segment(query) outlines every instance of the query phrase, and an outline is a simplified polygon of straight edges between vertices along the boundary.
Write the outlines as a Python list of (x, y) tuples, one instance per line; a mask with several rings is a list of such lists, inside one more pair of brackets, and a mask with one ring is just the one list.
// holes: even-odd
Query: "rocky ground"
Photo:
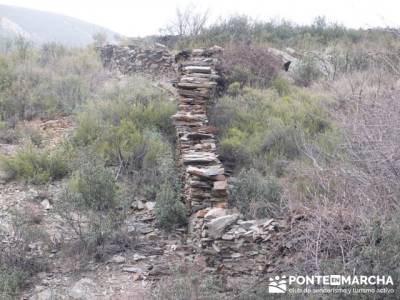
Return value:
[[(170, 246), (166, 242), (154, 247), (154, 238), (159, 235), (153, 224), (154, 217), (151, 211), (154, 206), (149, 203), (143, 205), (137, 209), (138, 214), (133, 214), (128, 220), (128, 227), (141, 241), (137, 251), (115, 253), (101, 263), (91, 261), (83, 263), (64, 253), (61, 249), (61, 244), (74, 244), (70, 234), (55, 211), (54, 206), (62, 186), (62, 182), (54, 182), (45, 186), (32, 185), (14, 181), (10, 182), (2, 181), (0, 185), (0, 227), (12, 236), (15, 211), (23, 214), (31, 221), (37, 224), (37, 229), (46, 233), (48, 240), (30, 243), (28, 247), (34, 256), (46, 262), (46, 270), (30, 279), (30, 283), (23, 295), (22, 299), (148, 299), (149, 287), (151, 281), (148, 277), (151, 269), (154, 274), (160, 272), (157, 266), (158, 257), (168, 252), (167, 248), (173, 248), (175, 241), (170, 239)], [(43, 146), (51, 150), (62, 142), (71, 130), (73, 124), (69, 118), (62, 118), (45, 122), (38, 120), (17, 124), (18, 129), (29, 128), (40, 134)], [(9, 155), (14, 153), (19, 149), (20, 144), (8, 144), (2, 143), (0, 147), (0, 154)]]
[[(220, 283), (218, 293), (224, 298), (240, 289), (239, 286), (250, 286), (266, 273), (273, 271), (273, 264), (267, 263), (266, 258), (281, 231), (285, 226), (284, 222), (271, 219), (245, 221), (238, 211), (225, 209), (223, 205), (211, 209), (209, 205), (196, 210), (190, 219), (189, 237), (184, 227), (169, 234), (155, 227), (154, 202), (148, 202), (144, 199), (135, 201), (130, 207), (125, 225), (125, 233), (130, 244), (114, 245), (106, 245), (101, 251), (101, 256), (83, 255), (84, 249), (78, 249), (76, 239), (65, 222), (57, 213), (57, 202), (64, 182), (58, 181), (42, 186), (26, 184), (14, 181), (1, 181), (0, 186), (0, 227), (12, 237), (15, 211), (23, 214), (45, 238), (31, 241), (28, 246), (30, 255), (44, 263), (45, 268), (31, 278), (22, 295), (22, 299), (42, 300), (59, 299), (150, 299), (160, 280), (175, 276), (176, 268), (186, 264), (195, 268), (194, 273), (214, 278)], [(22, 131), (29, 129), (41, 142), (41, 146), (51, 151), (63, 142), (73, 129), (73, 121), (68, 117), (60, 117), (59, 119), (46, 121), (37, 120), (21, 122), (16, 128)], [(16, 153), (23, 141), (13, 144), (0, 143), (0, 154), (9, 155)], [(194, 178), (207, 178), (203, 169), (192, 168)], [(159, 81), (158, 85), (176, 95), (170, 84)], [(227, 184), (224, 177), (215, 181), (224, 183), (222, 189), (225, 195)], [(6, 239), (2, 243), (11, 242)]]
[[(45, 270), (36, 274), (30, 281), (23, 294), (22, 299), (33, 299), (37, 300), (54, 299), (149, 299), (155, 283), (163, 276), (170, 275), (174, 267), (185, 261), (193, 262), (197, 259), (193, 248), (186, 245), (186, 234), (184, 229), (168, 234), (157, 229), (153, 212), (155, 202), (136, 201), (132, 205), (126, 223), (127, 232), (133, 244), (123, 248), (119, 247), (104, 250), (105, 255), (99, 260), (82, 261), (78, 249), (74, 249), (74, 239), (55, 209), (58, 196), (62, 188), (62, 182), (58, 181), (44, 186), (33, 185), (15, 181), (7, 182), (2, 181), (0, 185), (0, 227), (12, 236), (15, 211), (21, 213), (36, 225), (38, 231), (44, 232), (48, 238), (28, 244), (30, 254), (46, 264)], [(72, 128), (72, 122), (67, 117), (45, 122), (38, 120), (18, 124), (19, 127), (31, 128), (40, 134), (43, 146), (49, 149), (53, 149), (64, 140)], [(21, 144), (0, 144), (1, 154), (8, 155), (15, 153), (19, 148)]]

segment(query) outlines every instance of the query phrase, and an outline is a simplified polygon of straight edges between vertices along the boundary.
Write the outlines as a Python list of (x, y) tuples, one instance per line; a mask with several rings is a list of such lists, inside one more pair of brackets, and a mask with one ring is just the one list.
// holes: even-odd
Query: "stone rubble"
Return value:
[(234, 209), (212, 208), (207, 208), (204, 215), (199, 214), (195, 217), (191, 219), (192, 225), (196, 231), (201, 231), (201, 236), (200, 245), (204, 254), (207, 258), (208, 265), (216, 267), (223, 265), (233, 274), (237, 273), (256, 274), (261, 272), (265, 265), (265, 259), (269, 249), (273, 235), (277, 232), (280, 226), (274, 219), (248, 220), (244, 220), (240, 214)]

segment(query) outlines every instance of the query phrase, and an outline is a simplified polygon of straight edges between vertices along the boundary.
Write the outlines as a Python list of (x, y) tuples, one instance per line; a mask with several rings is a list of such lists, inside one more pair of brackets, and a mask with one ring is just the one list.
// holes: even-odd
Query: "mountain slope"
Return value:
[(91, 43), (93, 34), (101, 32), (107, 35), (108, 40), (113, 40), (116, 33), (103, 27), (63, 15), (35, 10), (12, 6), (0, 5), (0, 37), (6, 37), (11, 38), (21, 36), (38, 43), (55, 42), (70, 46), (82, 46)]

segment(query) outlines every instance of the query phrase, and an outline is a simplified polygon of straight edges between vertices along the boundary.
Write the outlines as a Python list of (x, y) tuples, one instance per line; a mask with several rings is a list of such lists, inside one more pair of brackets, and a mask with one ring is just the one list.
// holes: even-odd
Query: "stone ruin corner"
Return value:
[(273, 219), (255, 220), (244, 220), (240, 213), (235, 209), (227, 209), (227, 194), (228, 184), (226, 171), (217, 154), (217, 144), (214, 127), (210, 126), (208, 118), (208, 112), (218, 95), (218, 89), (223, 81), (217, 67), (220, 59), (223, 54), (223, 48), (216, 46), (206, 49), (183, 50), (173, 57), (166, 48), (142, 49), (135, 47), (123, 47), (108, 45), (100, 49), (100, 55), (105, 67), (118, 70), (124, 74), (139, 72), (150, 73), (154, 76), (167, 75), (169, 79), (173, 79), (177, 97), (178, 107), (177, 113), (171, 117), (176, 128), (178, 165), (181, 171), (182, 185), (182, 200), (185, 204), (189, 215), (189, 242), (197, 246), (205, 256), (208, 266), (219, 266), (223, 265), (235, 273), (245, 273), (249, 274), (263, 272), (265, 265), (265, 257), (268, 252), (268, 245), (278, 225)]

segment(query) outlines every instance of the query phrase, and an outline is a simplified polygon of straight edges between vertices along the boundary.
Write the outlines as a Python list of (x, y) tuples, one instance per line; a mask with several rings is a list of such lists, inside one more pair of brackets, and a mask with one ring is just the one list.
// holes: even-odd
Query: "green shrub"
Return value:
[(279, 76), (277, 76), (272, 82), (272, 88), (276, 90), (280, 96), (284, 96), (289, 95), (290, 91), (290, 87), (289, 82), (285, 79)]
[(69, 181), (68, 190), (78, 195), (79, 205), (82, 205), (82, 209), (86, 209), (99, 211), (103, 211), (115, 206), (114, 200), (116, 200), (117, 188), (115, 180), (111, 171), (101, 166), (99, 161), (98, 163), (95, 158), (88, 157), (90, 158), (82, 158), (78, 160), (79, 164), (78, 170), (74, 171)]
[(100, 160), (92, 155), (84, 154), (74, 163), (77, 167), (66, 184), (60, 198), (59, 204), (56, 208), (58, 212), (75, 232), (87, 251), (91, 251), (111, 240), (111, 237), (118, 231), (124, 220), (124, 213), (127, 209), (124, 203), (118, 193), (118, 188), (114, 174), (103, 166)]
[(33, 224), (29, 216), (22, 212), (10, 210), (12, 219), (11, 226), (11, 230), (4, 231), (0, 226), (0, 240), (8, 242), (6, 243), (0, 243), (0, 299), (19, 299), (21, 290), (23, 289), (28, 281), (35, 274), (39, 272), (44, 271), (46, 267), (46, 263), (32, 253), (30, 246), (34, 242), (46, 248), (48, 237), (47, 233), (35, 224)]
[(53, 180), (61, 179), (63, 177), (68, 173), (68, 164), (62, 152), (58, 151), (49, 152), (38, 148), (30, 144), (29, 144), (12, 156), (4, 156), (0, 157), (0, 161), (3, 171), (11, 175), (11, 177), (31, 183), (36, 184), (43, 184)]
[(233, 182), (232, 186), (229, 190), (229, 204), (234, 207), (238, 208), (242, 214), (249, 218), (260, 218), (273, 216), (279, 210), (280, 192), (280, 188), (276, 182), (271, 178), (267, 178), (265, 177), (255, 169), (251, 169), (247, 170), (242, 170), (238, 175), (237, 179)]
[(41, 50), (30, 47), (28, 51), (23, 51), (23, 59), (20, 54), (24, 46), (14, 47), (9, 53), (0, 54), (0, 121), (4, 121), (37, 118), (51, 118), (70, 113), (78, 106), (82, 104), (90, 94), (94, 95), (101, 82), (102, 67), (96, 53), (89, 49), (69, 50), (55, 44), (43, 46)]
[(238, 82), (234, 82), (229, 85), (227, 90), (227, 94), (231, 96), (238, 96), (240, 92), (241, 88), (240, 83)]
[(5, 300), (10, 299), (18, 299), (18, 297), (22, 288), (29, 276), (28, 274), (22, 271), (3, 266), (0, 266), (0, 298)]
[(318, 62), (313, 56), (309, 55), (305, 57), (300, 61), (300, 62), (294, 69), (294, 71), (293, 76), (296, 84), (302, 86), (306, 87), (310, 86), (311, 83), (316, 80), (322, 76), (322, 74), (318, 67)]
[(124, 171), (133, 172), (145, 168), (153, 168), (157, 163), (157, 157), (163, 156), (171, 150), (168, 140), (172, 139), (174, 130), (170, 117), (175, 112), (176, 108), (174, 104), (164, 99), (165, 95), (158, 90), (150, 86), (147, 81), (136, 79), (130, 79), (124, 86), (118, 85), (104, 92), (104, 96), (107, 100), (90, 101), (77, 116), (77, 126), (73, 140), (76, 147), (89, 147), (110, 165), (122, 166)]
[(239, 44), (235, 43), (226, 48), (223, 55), (221, 65), (222, 70), (228, 83), (229, 84), (237, 82), (239, 83), (241, 88), (246, 85), (258, 87), (268, 87), (273, 79), (277, 76), (278, 72), (282, 67), (280, 62), (270, 51), (268, 47), (260, 46), (246, 45), (242, 43)]
[(165, 229), (170, 230), (177, 226), (186, 225), (186, 209), (183, 203), (179, 199), (179, 197), (175, 190), (167, 183), (163, 184), (157, 194), (156, 198), (155, 215), (159, 226)]
[(152, 293), (152, 299), (157, 300), (175, 300), (198, 299), (211, 300), (226, 299), (218, 292), (222, 292), (222, 282), (216, 278), (199, 271), (200, 266), (184, 264), (172, 267), (173, 273), (171, 276), (165, 276), (158, 282)]
[(1, 123), (0, 121), (0, 142), (3, 143), (10, 144), (14, 144), (20, 139), (20, 135), (18, 131), (13, 128), (9, 128), (5, 123)]
[[(349, 261), (351, 265), (349, 269), (354, 269), (359, 274), (380, 274), (391, 275), (394, 282), (398, 282), (400, 271), (400, 256), (397, 245), (400, 243), (400, 228), (398, 215), (396, 215), (384, 225), (378, 217), (376, 220), (371, 220), (364, 230), (367, 234), (366, 243), (360, 247), (354, 248), (354, 250), (351, 254), (351, 258)], [(397, 296), (400, 294), (397, 290)]]
[(257, 165), (261, 170), (265, 164), (271, 165), (274, 160), (293, 160), (301, 157), (301, 146), (303, 138), (317, 141), (326, 144), (326, 140), (323, 136), (332, 136), (332, 134), (327, 135), (327, 132), (336, 130), (333, 125), (320, 98), (311, 94), (303, 89), (292, 87), (286, 95), (280, 96), (274, 87), (269, 89), (256, 89), (244, 87), (236, 97), (228, 96), (220, 98), (211, 114), (211, 122), (218, 128), (219, 146), (219, 152), (221, 159), (227, 164), (234, 164), (238, 170), (245, 166)]
[(34, 146), (39, 147), (42, 143), (42, 136), (40, 132), (36, 129), (31, 127), (24, 127), (19, 133), (23, 139), (27, 140), (28, 143), (32, 143)]

